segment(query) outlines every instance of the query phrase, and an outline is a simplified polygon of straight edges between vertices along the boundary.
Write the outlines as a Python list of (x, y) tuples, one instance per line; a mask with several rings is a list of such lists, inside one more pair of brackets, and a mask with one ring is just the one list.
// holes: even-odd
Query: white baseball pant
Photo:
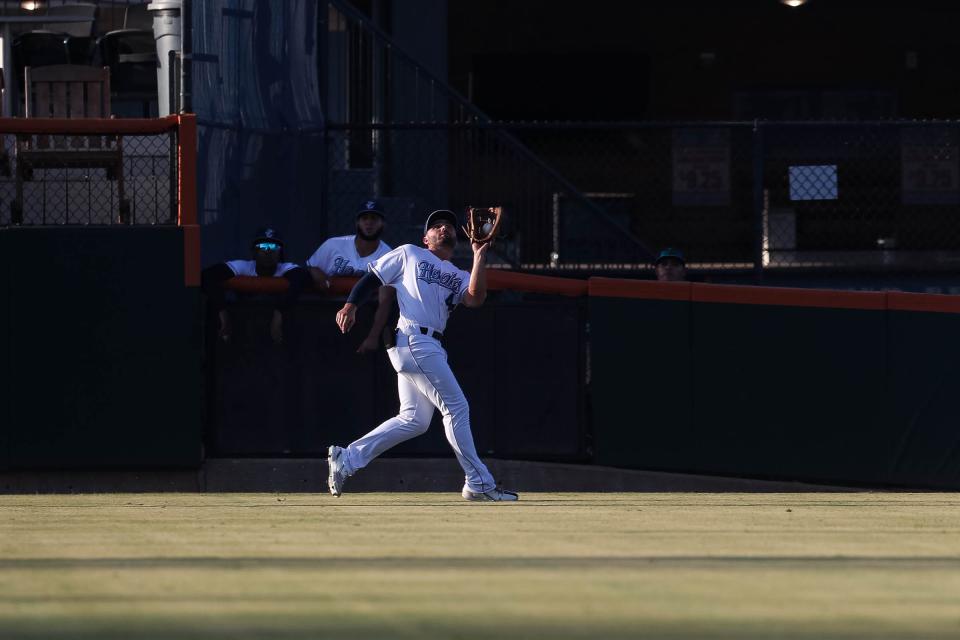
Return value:
[(477, 455), (471, 431), (468, 402), (447, 362), (447, 354), (437, 339), (418, 333), (411, 335), (397, 334), (397, 346), (388, 350), (389, 358), (398, 375), (399, 413), (345, 448), (345, 471), (349, 476), (366, 466), (375, 458), (395, 445), (422, 434), (428, 430), (435, 408), (441, 410), (446, 437), (465, 473), (465, 484), (473, 492), (486, 492), (495, 488), (495, 481), (487, 468)]

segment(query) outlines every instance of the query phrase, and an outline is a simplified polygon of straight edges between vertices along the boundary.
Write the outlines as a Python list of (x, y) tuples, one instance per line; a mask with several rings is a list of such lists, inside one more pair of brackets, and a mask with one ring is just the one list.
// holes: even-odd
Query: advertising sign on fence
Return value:
[(901, 194), (903, 204), (960, 204), (960, 164), (958, 164), (958, 133), (957, 129), (906, 127), (901, 130)]
[(673, 175), (672, 180), (672, 200), (674, 206), (726, 206), (730, 204), (730, 134), (728, 129), (689, 129), (673, 129), (672, 148)]

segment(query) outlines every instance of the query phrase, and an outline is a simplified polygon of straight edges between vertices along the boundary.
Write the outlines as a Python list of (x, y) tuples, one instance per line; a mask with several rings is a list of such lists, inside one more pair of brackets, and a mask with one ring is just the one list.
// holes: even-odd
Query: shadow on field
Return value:
[[(675, 566), (679, 568), (720, 567), (724, 565), (788, 567), (794, 565), (806, 568), (960, 568), (960, 556), (917, 557), (913, 556), (823, 556), (807, 555), (785, 556), (652, 556), (546, 557), (485, 556), (481, 557), (366, 557), (358, 558), (284, 557), (280, 558), (262, 557), (170, 557), (77, 559), (73, 558), (40, 558), (0, 559), (0, 570), (125, 569), (139, 570), (148, 569), (272, 569), (316, 571), (321, 570), (342, 571), (361, 570), (374, 568), (379, 571), (416, 569), (421, 570), (451, 570), (474, 569), (480, 570), (565, 569), (610, 571), (615, 569), (634, 570), (650, 567)], [(0, 602), (11, 601), (11, 595), (0, 595)]]

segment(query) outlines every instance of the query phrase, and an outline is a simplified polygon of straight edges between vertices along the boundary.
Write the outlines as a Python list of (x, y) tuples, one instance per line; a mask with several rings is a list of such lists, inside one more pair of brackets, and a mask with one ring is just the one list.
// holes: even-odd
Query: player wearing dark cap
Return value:
[(323, 242), (315, 252), (307, 259), (306, 264), (317, 290), (322, 291), (329, 287), (329, 278), (339, 276), (364, 275), (367, 265), (389, 251), (390, 247), (380, 239), (385, 227), (385, 217), (381, 205), (375, 200), (368, 200), (361, 203), (356, 215), (356, 233), (351, 235), (332, 237)]
[(686, 281), (686, 273), (685, 260), (683, 252), (675, 248), (666, 248), (661, 251), (655, 261), (656, 280), (666, 282)]
[[(330, 277), (361, 276), (366, 273), (367, 265), (390, 251), (391, 247), (380, 239), (385, 227), (385, 216), (381, 204), (375, 200), (365, 200), (360, 206), (356, 214), (356, 234), (329, 238), (305, 261), (316, 291), (322, 292), (330, 288)], [(393, 292), (386, 287), (378, 293), (379, 303), (370, 331), (357, 350), (361, 354), (377, 350), (380, 333), (387, 323), (391, 312), (395, 307)]]
[(224, 283), (235, 276), (258, 277), (264, 278), (283, 277), (289, 282), (287, 292), (277, 298), (271, 322), (270, 333), (275, 343), (280, 344), (283, 339), (283, 312), (297, 300), (303, 288), (309, 281), (309, 276), (305, 269), (291, 262), (284, 262), (284, 244), (277, 230), (272, 227), (264, 227), (257, 230), (250, 247), (253, 259), (241, 260), (233, 260), (213, 265), (205, 269), (202, 274), (202, 287), (208, 298), (208, 310), (219, 315), (219, 338), (224, 341), (229, 341), (231, 336), (231, 324), (225, 307), (226, 301)]
[(445, 434), (465, 474), (462, 496), (471, 501), (517, 501), (518, 494), (499, 487), (476, 451), (472, 434), (468, 402), (448, 363), (442, 340), (448, 318), (456, 306), (480, 307), (486, 299), (486, 254), (490, 244), (472, 243), (473, 263), (470, 273), (460, 269), (449, 261), (457, 244), (457, 217), (450, 210), (436, 210), (429, 215), (424, 226), (423, 246), (402, 245), (370, 264), (368, 273), (354, 287), (346, 303), (335, 317), (338, 325), (345, 334), (354, 325), (357, 306), (378, 287), (395, 289), (400, 311), (396, 332), (396, 344), (387, 352), (398, 377), (399, 413), (346, 447), (330, 446), (328, 452), (328, 483), (331, 494), (340, 497), (345, 480), (390, 448), (427, 430), (436, 409), (443, 414)]

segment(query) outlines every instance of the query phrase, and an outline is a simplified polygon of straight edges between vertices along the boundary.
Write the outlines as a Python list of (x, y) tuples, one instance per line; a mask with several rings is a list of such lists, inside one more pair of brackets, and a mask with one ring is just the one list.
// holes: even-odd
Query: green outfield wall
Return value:
[[(491, 295), (483, 309), (456, 311), (444, 341), (452, 366), (470, 401), (478, 451), (484, 456), (593, 463), (619, 467), (852, 485), (960, 489), (960, 431), (956, 414), (960, 389), (960, 299), (952, 296), (778, 288), (592, 278), (587, 281), (491, 272)], [(0, 467), (11, 469), (192, 467), (206, 456), (322, 456), (327, 444), (352, 440), (397, 411), (396, 378), (382, 350), (364, 357), (355, 353), (374, 309), (363, 307), (356, 331), (341, 336), (332, 319), (352, 281), (339, 284), (333, 298), (308, 294), (286, 315), (284, 344), (273, 345), (267, 329), (273, 302), (243, 293), (232, 305), (234, 340), (228, 344), (203, 338), (193, 239), (180, 228), (59, 228), (0, 228), (0, 253), (5, 275), (0, 280), (0, 381), (5, 395), (0, 411)], [(390, 451), (397, 456), (450, 455), (438, 415), (430, 432)], [(285, 285), (284, 279), (253, 279), (251, 286), (271, 289)]]
[[(361, 356), (355, 352), (370, 329), (374, 304), (360, 306), (355, 329), (343, 336), (333, 320), (343, 301), (308, 294), (286, 314), (283, 345), (274, 345), (269, 336), (270, 301), (247, 297), (229, 305), (234, 334), (228, 344), (208, 338), (208, 370), (207, 452), (214, 457), (325, 457), (328, 445), (349, 443), (398, 412), (397, 378), (384, 349)], [(452, 315), (443, 340), (451, 366), (468, 400), (477, 450), (484, 456), (589, 463), (584, 377), (586, 300), (531, 296), (523, 299), (507, 292), (492, 292), (482, 309), (458, 308)], [(452, 455), (438, 410), (427, 433), (398, 445), (384, 455), (404, 457)]]
[(10, 243), (4, 230), (0, 229), (0, 469), (8, 468), (9, 462), (9, 431), (12, 425), (11, 378), (10, 345), (10, 320), (13, 304), (9, 294), (9, 286), (11, 266), (8, 256)]
[(5, 455), (0, 461), (6, 468), (123, 468), (195, 466), (201, 462), (201, 352), (198, 287), (189, 286), (183, 227), (22, 227), (0, 229), (0, 247), (4, 261), (2, 336), (3, 425), (0, 429)]
[(630, 295), (593, 295), (589, 299), (592, 422), (596, 463), (625, 467), (837, 483), (960, 488), (960, 432), (957, 413), (960, 384), (958, 333), (960, 322), (953, 298), (888, 294), (687, 285), (687, 292), (666, 300), (647, 282), (644, 291)]

